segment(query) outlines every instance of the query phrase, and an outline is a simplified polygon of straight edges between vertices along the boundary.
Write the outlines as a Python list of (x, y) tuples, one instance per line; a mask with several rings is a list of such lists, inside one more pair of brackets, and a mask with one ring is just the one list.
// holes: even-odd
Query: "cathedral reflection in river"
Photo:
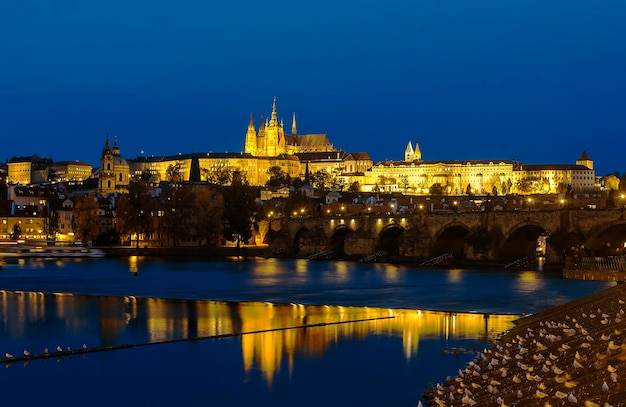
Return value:
[(518, 315), (437, 312), (418, 310), (266, 303), (262, 302), (227, 302), (124, 297), (90, 296), (1, 291), (0, 296), (0, 321), (4, 327), (3, 344), (9, 347), (0, 351), (18, 354), (25, 345), (33, 352), (57, 345), (48, 342), (53, 338), (64, 338), (65, 344), (77, 347), (85, 341), (93, 347), (162, 342), (232, 334), (241, 335), (243, 369), (247, 373), (254, 369), (261, 370), (269, 386), (283, 363), (287, 361), (290, 377), (294, 367), (295, 354), (313, 357), (324, 354), (334, 343), (344, 340), (362, 340), (374, 335), (402, 338), (403, 350), (406, 360), (417, 356), (420, 339), (487, 339), (508, 330)]

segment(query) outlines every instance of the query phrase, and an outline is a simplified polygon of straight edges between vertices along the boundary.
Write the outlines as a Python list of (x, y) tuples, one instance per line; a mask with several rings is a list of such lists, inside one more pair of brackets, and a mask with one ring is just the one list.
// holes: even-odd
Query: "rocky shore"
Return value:
[(448, 377), (445, 383), (440, 383), (423, 393), (428, 405), (451, 406), (579, 406), (593, 407), (626, 406), (626, 284), (619, 284), (613, 287), (569, 303), (553, 307), (544, 311), (518, 320), (515, 326), (490, 348), (480, 353), (476, 359), (460, 369), (456, 377)]

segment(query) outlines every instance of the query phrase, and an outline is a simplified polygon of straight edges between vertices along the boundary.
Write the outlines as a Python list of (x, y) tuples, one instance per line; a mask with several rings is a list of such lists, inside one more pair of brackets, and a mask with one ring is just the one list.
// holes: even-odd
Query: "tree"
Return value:
[(360, 189), (361, 191), (360, 185), (358, 181), (355, 181), (349, 186), (348, 191), (353, 193), (360, 192)]
[(129, 235), (135, 234), (136, 238), (136, 247), (139, 247), (140, 234), (147, 236), (154, 231), (154, 227), (151, 215), (154, 205), (154, 200), (149, 192), (146, 184), (142, 181), (135, 181), (130, 184), (128, 194), (121, 195), (116, 203), (118, 226), (120, 232)]
[(57, 181), (57, 175), (56, 170), (55, 170), (52, 168), (48, 168), (47, 179), (47, 180), (49, 183), (53, 183)]
[(289, 217), (294, 215), (294, 213), (301, 214), (306, 214), (310, 215), (314, 213), (314, 206), (311, 200), (305, 196), (302, 192), (296, 191), (292, 192), (285, 202), (283, 209), (285, 216)]
[(338, 178), (337, 183), (337, 185), (339, 189), (342, 193), (346, 185), (346, 180), (343, 178)]
[(13, 230), (11, 234), (11, 238), (15, 240), (16, 240), (21, 237), (21, 226), (17, 223), (13, 225)]
[(280, 166), (271, 166), (268, 170), (269, 179), (266, 183), (266, 186), (275, 186), (275, 187), (283, 185), (288, 185), (291, 183), (291, 179), (288, 173), (283, 170)]
[(59, 217), (59, 212), (58, 212), (61, 208), (61, 202), (58, 197), (54, 197), (47, 202), (49, 206), (46, 210), (47, 215), (47, 219), (45, 229), (47, 236), (48, 240), (55, 239), (56, 235), (60, 228)]
[(194, 219), (193, 225), (196, 233), (206, 241), (207, 246), (211, 246), (212, 242), (217, 242), (217, 237), (222, 231), (223, 224), (222, 222), (224, 211), (224, 200), (222, 195), (218, 193), (215, 189), (206, 187), (194, 188), (194, 194), (195, 202), (193, 219)]
[(8, 186), (6, 182), (6, 179), (2, 178), (0, 180), (0, 200), (7, 200)]
[(254, 216), (256, 212), (256, 192), (254, 188), (249, 185), (247, 181), (243, 179), (240, 173), (236, 172), (233, 176), (233, 181), (230, 187), (224, 189), (223, 193), (224, 199), (224, 213), (227, 223), (224, 229), (224, 236), (231, 241), (236, 241), (238, 249), (242, 241), (246, 245), (252, 236), (252, 227)]
[(406, 175), (401, 175), (400, 178), (401, 185), (404, 191), (406, 192), (408, 189), (410, 184), (408, 179), (408, 175), (404, 174)]
[(330, 187), (332, 183), (332, 178), (330, 174), (324, 171), (318, 171), (312, 175), (311, 173), (311, 178), (312, 186), (317, 189), (324, 190)]
[(168, 176), (168, 181), (176, 183), (181, 182), (182, 178), (180, 171), (180, 167), (177, 163), (176, 165), (172, 164), (171, 163), (166, 170), (167, 178)]
[(200, 168), (201, 177), (209, 183), (214, 184), (220, 186), (226, 186), (231, 184), (233, 179), (233, 173), (238, 172), (242, 178), (245, 178), (245, 172), (238, 169), (238, 168), (230, 166), (228, 161), (224, 161), (213, 165), (209, 168)]
[(429, 190), (430, 194), (433, 195), (438, 196), (443, 195), (443, 186), (440, 184), (442, 183), (436, 183), (432, 185)]
[(76, 238), (85, 242), (91, 242), (97, 238), (99, 233), (99, 222), (98, 213), (99, 207), (96, 196), (92, 194), (77, 196), (72, 212), (72, 228)]
[(161, 196), (163, 201), (164, 221), (164, 233), (166, 233), (171, 241), (173, 246), (180, 246), (181, 241), (190, 237), (193, 224), (193, 219), (194, 211), (193, 207), (194, 199), (191, 185), (185, 185), (178, 187), (173, 187), (166, 190)]
[(611, 190), (619, 190), (620, 188), (620, 179), (614, 175), (608, 175), (604, 177), (603, 178), (603, 182), (606, 189)]

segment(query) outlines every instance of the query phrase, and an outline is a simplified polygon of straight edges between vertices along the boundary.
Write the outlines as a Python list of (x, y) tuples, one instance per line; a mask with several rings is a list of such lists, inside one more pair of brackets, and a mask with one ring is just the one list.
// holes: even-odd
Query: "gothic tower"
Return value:
[(413, 161), (414, 153), (413, 146), (412, 148), (412, 143), (409, 141), (407, 146), (405, 150), (405, 162), (409, 162)]
[(265, 130), (265, 147), (264, 152), (266, 156), (275, 156), (282, 153), (285, 145), (284, 132), (284, 123), (278, 120), (276, 104), (276, 97), (274, 97), (274, 101), (272, 109), (271, 117), (268, 123), (266, 123)]
[(420, 161), (422, 160), (422, 156), (420, 148), (418, 143), (416, 142), (413, 155), (413, 160)]
[(265, 134), (265, 123), (264, 118), (265, 117), (261, 116), (260, 124), (257, 141), (257, 155), (265, 155), (265, 139), (266, 141)]
[(254, 126), (252, 113), (250, 113), (250, 117), (247, 131), (246, 135), (244, 151), (253, 155), (253, 156), (257, 154), (257, 134)]
[(296, 122), (296, 114), (294, 111), (292, 121), (292, 136), (296, 136), (297, 135)]

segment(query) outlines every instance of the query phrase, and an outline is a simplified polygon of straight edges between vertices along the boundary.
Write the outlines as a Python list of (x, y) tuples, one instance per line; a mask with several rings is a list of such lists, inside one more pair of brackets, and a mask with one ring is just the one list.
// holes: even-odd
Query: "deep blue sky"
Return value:
[(58, 161), (80, 159), (97, 167), (106, 132), (116, 135), (124, 157), (183, 153), (203, 151), (242, 151), (250, 111), (258, 127), (259, 117), (270, 113), (273, 96), (278, 97), (278, 112), (290, 129), (292, 112), (297, 112), (299, 133), (326, 132), (337, 147), (350, 151), (367, 151), (374, 161), (402, 158), (407, 141), (419, 142), (424, 159), (517, 159), (524, 163), (573, 163), (584, 149), (595, 160), (598, 173), (626, 172), (626, 22), (626, 1), (553, 0), (490, 0), (330, 1), (183, 0), (174, 2), (154, 0), (1, 0), (0, 9), (0, 160), (35, 153)]

